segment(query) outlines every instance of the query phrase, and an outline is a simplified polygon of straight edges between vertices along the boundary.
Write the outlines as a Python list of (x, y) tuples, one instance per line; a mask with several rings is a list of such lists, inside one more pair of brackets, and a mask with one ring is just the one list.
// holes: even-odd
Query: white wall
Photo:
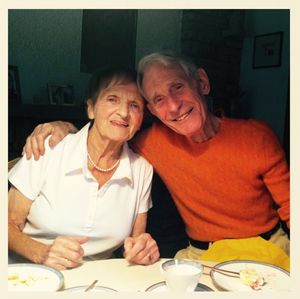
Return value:
[[(81, 38), (82, 10), (10, 10), (9, 15), (9, 64), (18, 66), (21, 86), (22, 103), (48, 104), (48, 98), (47, 84), (70, 84), (74, 86), (75, 98), (78, 104), (81, 102), (88, 79), (90, 75), (80, 72)], [(141, 10), (138, 12), (137, 29), (136, 56), (138, 60), (142, 56), (148, 52), (155, 49), (168, 48), (178, 50), (180, 43), (180, 35), (181, 11), (175, 10)]]
[[(244, 41), (241, 64), (240, 83), (241, 90), (246, 93), (244, 100), (248, 110), (249, 116), (255, 118), (265, 120), (268, 124), (272, 126), (281, 141), (283, 141), (285, 122), (286, 105), (288, 85), (289, 73), (289, 14), (288, 10), (246, 10), (245, 26), (246, 36)], [(283, 31), (282, 63), (280, 67), (276, 67), (255, 69), (252, 68), (254, 36), (264, 34), (273, 33), (273, 32)]]

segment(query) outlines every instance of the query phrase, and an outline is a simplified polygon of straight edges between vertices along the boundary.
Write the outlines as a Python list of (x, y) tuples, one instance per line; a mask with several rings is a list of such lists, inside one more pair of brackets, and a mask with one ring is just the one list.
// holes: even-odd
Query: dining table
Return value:
[[(141, 265), (131, 264), (123, 258), (114, 258), (112, 259), (90, 261), (86, 261), (76, 268), (68, 269), (61, 271), (64, 277), (64, 284), (61, 291), (67, 291), (74, 287), (87, 286), (97, 280), (95, 286), (99, 286), (113, 289), (119, 292), (144, 292), (150, 287), (156, 284), (164, 281), (160, 268), (161, 264), (168, 259), (167, 258), (163, 258), (151, 265)], [(200, 283), (208, 287), (213, 291), (219, 291), (213, 283), (209, 273), (211, 269), (204, 267), (204, 270), (199, 280)], [(202, 263), (211, 267), (215, 265), (215, 262), (207, 261), (199, 261)]]

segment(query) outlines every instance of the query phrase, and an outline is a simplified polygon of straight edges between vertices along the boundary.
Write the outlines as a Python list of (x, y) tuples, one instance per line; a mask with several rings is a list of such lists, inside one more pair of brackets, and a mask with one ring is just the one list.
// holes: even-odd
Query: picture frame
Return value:
[(9, 65), (8, 68), (8, 98), (10, 103), (21, 103), (21, 94), (20, 81), (19, 76), (18, 67), (14, 65)]
[(261, 68), (278, 67), (281, 65), (282, 45), (283, 36), (283, 32), (277, 32), (273, 33), (260, 35), (255, 36), (254, 40), (253, 61), (253, 69)]
[(75, 105), (74, 96), (73, 86), (71, 85), (54, 85), (48, 84), (48, 86), (49, 100), (51, 105), (58, 105), (71, 106)]

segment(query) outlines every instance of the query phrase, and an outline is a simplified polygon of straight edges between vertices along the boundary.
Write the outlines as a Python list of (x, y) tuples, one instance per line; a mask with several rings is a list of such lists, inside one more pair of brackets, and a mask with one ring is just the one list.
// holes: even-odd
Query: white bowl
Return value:
[(164, 262), (161, 265), (161, 271), (166, 281), (166, 285), (170, 291), (181, 292), (186, 292), (184, 291), (193, 292), (196, 288), (198, 283), (201, 275), (203, 271), (203, 266), (201, 263), (192, 261), (172, 259)]
[(9, 264), (8, 269), (8, 290), (11, 291), (58, 291), (62, 287), (64, 279), (62, 273), (52, 268), (42, 265), (27, 263), (22, 263), (18, 264)]

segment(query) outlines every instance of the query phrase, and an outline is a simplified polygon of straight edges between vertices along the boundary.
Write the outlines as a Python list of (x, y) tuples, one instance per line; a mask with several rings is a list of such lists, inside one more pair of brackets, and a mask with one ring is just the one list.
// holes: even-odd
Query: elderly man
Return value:
[[(151, 127), (139, 134), (131, 146), (148, 160), (167, 186), (185, 224), (190, 245), (176, 254), (177, 258), (198, 258), (216, 241), (226, 239), (240, 239), (259, 236), (277, 245), (289, 255), (289, 239), (279, 224), (284, 221), (289, 229), (290, 220), (289, 172), (284, 153), (277, 138), (271, 129), (261, 121), (253, 120), (230, 119), (225, 117), (219, 118), (208, 111), (204, 97), (210, 93), (210, 86), (208, 76), (202, 68), (198, 68), (186, 58), (177, 55), (162, 53), (154, 53), (144, 57), (140, 62), (138, 69), (138, 83), (141, 92), (146, 99), (148, 109), (163, 123), (153, 123)], [(54, 146), (73, 127), (69, 124), (51, 123), (38, 126), (28, 139), (24, 149), (28, 158), (33, 153), (36, 159), (44, 152), (44, 138), (51, 133)]]

